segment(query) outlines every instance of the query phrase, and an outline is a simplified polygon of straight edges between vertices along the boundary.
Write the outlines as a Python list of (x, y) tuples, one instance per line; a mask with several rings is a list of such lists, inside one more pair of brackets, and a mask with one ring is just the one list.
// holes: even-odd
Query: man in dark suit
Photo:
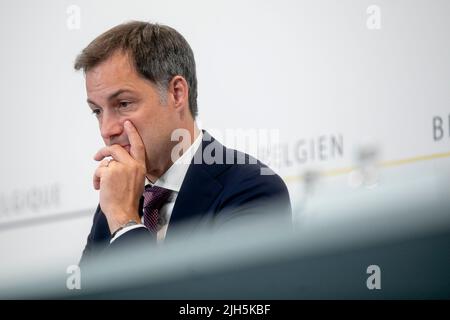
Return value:
[(249, 216), (256, 220), (264, 212), (270, 211), (282, 223), (290, 224), (291, 210), (288, 192), (284, 182), (266, 166), (248, 155), (226, 148), (206, 132), (199, 129), (194, 121), (197, 114), (197, 85), (194, 56), (188, 43), (179, 33), (170, 27), (142, 22), (131, 22), (114, 27), (98, 37), (87, 46), (76, 59), (75, 69), (85, 71), (88, 103), (99, 122), (100, 131), (105, 145), (94, 157), (100, 163), (94, 174), (93, 180), (94, 188), (99, 191), (100, 201), (81, 261), (82, 264), (104, 253), (141, 241), (156, 243), (172, 237), (173, 227), (187, 221), (193, 233), (200, 224), (213, 228), (229, 224), (239, 224), (240, 218)]

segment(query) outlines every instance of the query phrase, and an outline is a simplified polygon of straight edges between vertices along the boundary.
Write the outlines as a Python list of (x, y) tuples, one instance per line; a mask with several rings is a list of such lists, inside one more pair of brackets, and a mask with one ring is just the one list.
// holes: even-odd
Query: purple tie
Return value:
[(172, 191), (161, 187), (148, 185), (145, 188), (143, 195), (144, 199), (144, 208), (143, 206), (144, 214), (143, 213), (144, 220), (144, 224), (150, 231), (156, 235), (159, 229), (163, 224), (162, 218), (159, 214), (159, 212), (162, 207), (167, 201)]

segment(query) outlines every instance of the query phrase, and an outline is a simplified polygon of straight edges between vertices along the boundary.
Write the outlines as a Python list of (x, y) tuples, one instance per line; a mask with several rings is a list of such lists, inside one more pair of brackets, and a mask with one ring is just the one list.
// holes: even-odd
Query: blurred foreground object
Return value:
[[(450, 190), (448, 177), (429, 177), (399, 180), (376, 188), (360, 188), (345, 196), (340, 195), (311, 199), (307, 208), (307, 219), (300, 224), (294, 223), (291, 233), (279, 228), (269, 213), (258, 223), (242, 221), (239, 227), (225, 228), (213, 234), (200, 231), (187, 241), (180, 228), (179, 240), (151, 250), (146, 247), (134, 250), (125, 250), (122, 255), (108, 258), (89, 267), (89, 272), (81, 273), (81, 290), (68, 290), (66, 286), (67, 275), (64, 270), (52, 270), (52, 260), (45, 266), (30, 267), (30, 273), (0, 279), (0, 298), (89, 298), (114, 299), (118, 298), (149, 299), (407, 299), (450, 298)], [(379, 267), (380, 289), (369, 289), (370, 266)]]

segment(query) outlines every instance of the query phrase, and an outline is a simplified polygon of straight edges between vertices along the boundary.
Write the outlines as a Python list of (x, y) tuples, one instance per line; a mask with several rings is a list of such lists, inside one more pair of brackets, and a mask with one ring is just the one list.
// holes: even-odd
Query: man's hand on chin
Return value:
[[(133, 124), (127, 120), (124, 124), (125, 131), (128, 137), (130, 144), (130, 154), (121, 146), (117, 144), (101, 148), (94, 156), (94, 160), (101, 161), (94, 174), (93, 181), (94, 188), (100, 191), (100, 206), (106, 217), (111, 233), (131, 220), (140, 223), (140, 218), (138, 212), (139, 204), (139, 200), (143, 192), (146, 172), (145, 157), (145, 147), (141, 138)], [(104, 159), (111, 156), (112, 160)]]

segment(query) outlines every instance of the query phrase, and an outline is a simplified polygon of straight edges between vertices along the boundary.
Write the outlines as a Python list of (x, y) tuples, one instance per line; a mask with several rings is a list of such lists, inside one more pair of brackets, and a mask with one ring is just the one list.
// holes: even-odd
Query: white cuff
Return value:
[(129, 226), (122, 229), (118, 232), (116, 234), (110, 241), (110, 244), (122, 235), (131, 230), (138, 228), (147, 228), (142, 224), (137, 224), (135, 225)]

